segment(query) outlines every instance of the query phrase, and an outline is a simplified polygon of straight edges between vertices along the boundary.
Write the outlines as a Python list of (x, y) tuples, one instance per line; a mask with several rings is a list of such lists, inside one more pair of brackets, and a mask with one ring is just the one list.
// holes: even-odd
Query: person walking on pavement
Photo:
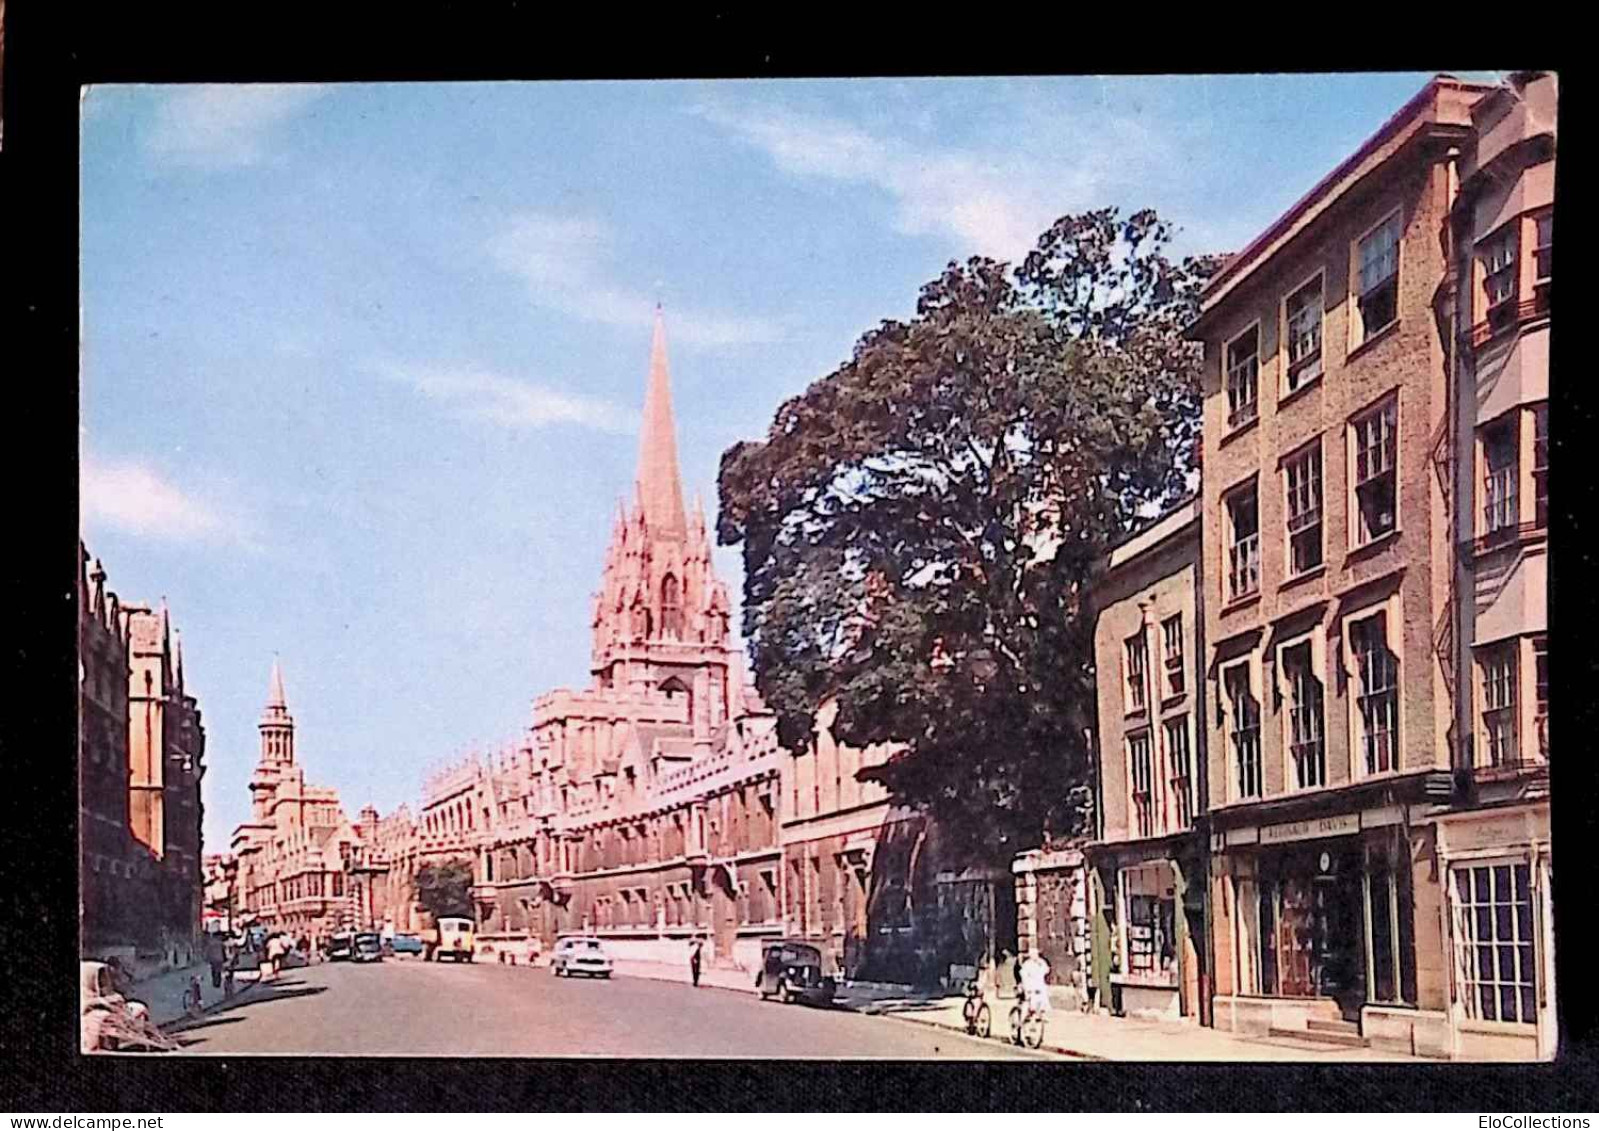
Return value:
[(212, 988), (220, 988), (222, 983), (222, 971), (225, 960), (224, 945), (220, 933), (213, 932), (207, 934), (204, 945), (204, 956), (210, 970)]
[(692, 945), (689, 961), (692, 983), (697, 988), (700, 982), (702, 962), (702, 944), (700, 939), (696, 938)]

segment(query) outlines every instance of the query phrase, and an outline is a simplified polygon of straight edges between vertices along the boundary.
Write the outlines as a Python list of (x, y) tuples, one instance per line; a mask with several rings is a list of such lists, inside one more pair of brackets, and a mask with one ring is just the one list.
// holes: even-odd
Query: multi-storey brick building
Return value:
[(97, 562), (80, 576), (80, 804), (82, 848), (82, 925), (84, 946), (94, 950), (172, 953), (172, 948), (191, 949), (200, 928), (202, 900), (201, 837), (205, 734), (197, 701), (185, 689), (180, 641), (175, 645), (167, 610), (121, 603), (105, 590), (106, 573)]
[(1206, 673), (1214, 717), (1208, 735), (1207, 803), (1214, 851), (1210, 895), (1217, 1027), (1247, 1031), (1308, 1030), (1438, 1055), (1449, 1054), (1451, 983), (1435, 820), (1454, 798), (1448, 649), (1436, 647), (1434, 627), (1454, 580), (1447, 481), (1433, 457), (1449, 436), (1451, 329), (1439, 303), (1449, 273), (1445, 247), (1458, 152), (1473, 136), (1472, 106), (1489, 88), (1439, 77), (1210, 281), (1193, 334), (1205, 342), (1203, 522)]
[(1097, 723), (1095, 727), (1097, 836), (1087, 847), (1095, 925), (1093, 959), (1102, 997), (1129, 1014), (1198, 1018), (1207, 1008), (1205, 893), (1208, 855), (1195, 821), (1204, 796), (1206, 737), (1202, 704), (1204, 645), (1202, 614), (1200, 504), (1194, 499), (1156, 520), (1112, 550), (1094, 586)]
[(1438, 616), (1438, 638), (1450, 656), (1456, 760), (1466, 787), (1459, 809), (1438, 820), (1438, 854), (1453, 942), (1450, 1011), (1457, 1053), (1503, 1058), (1553, 1055), (1556, 1034), (1550, 876), (1547, 630), (1549, 349), (1557, 82), (1551, 73), (1523, 73), (1485, 95), (1471, 108), (1473, 129), (1454, 162), (1459, 188), (1447, 234), (1453, 264), (1448, 286), (1455, 332), (1450, 459), (1451, 538), (1457, 553), (1453, 594)]

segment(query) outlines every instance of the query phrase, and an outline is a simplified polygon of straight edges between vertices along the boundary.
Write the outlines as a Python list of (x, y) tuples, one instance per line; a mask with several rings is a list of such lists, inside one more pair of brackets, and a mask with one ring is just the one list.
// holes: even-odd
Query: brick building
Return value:
[(81, 932), (86, 952), (171, 955), (173, 948), (191, 948), (202, 923), (201, 838), (205, 735), (197, 700), (185, 690), (181, 642), (175, 642), (167, 610), (123, 603), (105, 589), (106, 572), (80, 545), (79, 610), (80, 687), (79, 692)]
[(1287, 1030), (1447, 1057), (1458, 1051), (1451, 1019), (1460, 987), (1453, 975), (1440, 839), (1456, 795), (1452, 641), (1437, 629), (1456, 583), (1449, 465), (1455, 334), (1448, 302), (1450, 224), (1461, 153), (1475, 138), (1474, 106), (1493, 89), (1441, 77), (1430, 83), (1363, 146), (1218, 273), (1205, 290), (1194, 335), (1205, 342), (1203, 536), (1207, 692), (1215, 708), (1209, 730), (1207, 805), (1213, 854), (1210, 898), (1217, 1026), (1243, 1031)]
[(1208, 853), (1196, 820), (1204, 794), (1206, 737), (1201, 701), (1204, 648), (1200, 578), (1201, 544), (1200, 504), (1197, 498), (1158, 518), (1111, 550), (1093, 589), (1097, 719), (1095, 727), (1097, 824), (1095, 839), (1086, 846), (1093, 927), (1090, 951), (1100, 1000), (1129, 1015), (1199, 1019), (1207, 1010), (1205, 891)]
[(1445, 886), (1454, 975), (1449, 1011), (1457, 1053), (1507, 1059), (1551, 1056), (1556, 1042), (1549, 821), (1547, 622), (1549, 350), (1557, 80), (1551, 73), (1521, 73), (1482, 97), (1471, 109), (1472, 129), (1455, 162), (1458, 190), (1448, 231), (1452, 262), (1448, 288), (1457, 343), (1452, 377), (1451, 540), (1457, 552), (1453, 591), (1439, 614), (1437, 636), (1450, 655), (1456, 761), (1465, 785), (1459, 808), (1438, 820), (1438, 862)]

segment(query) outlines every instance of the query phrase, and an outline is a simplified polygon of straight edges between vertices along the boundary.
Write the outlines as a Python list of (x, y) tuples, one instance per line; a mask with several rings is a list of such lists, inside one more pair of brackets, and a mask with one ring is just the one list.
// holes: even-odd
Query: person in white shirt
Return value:
[(1029, 1013), (1046, 1015), (1051, 1011), (1047, 983), (1051, 968), (1048, 963), (1035, 948), (1031, 948), (1021, 966), (1020, 977), (1020, 990)]

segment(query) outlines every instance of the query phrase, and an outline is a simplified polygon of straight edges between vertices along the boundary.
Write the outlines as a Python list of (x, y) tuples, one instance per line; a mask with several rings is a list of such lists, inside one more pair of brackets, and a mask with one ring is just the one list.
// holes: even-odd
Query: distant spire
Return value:
[(181, 635), (181, 631), (175, 630), (173, 635), (174, 643), (174, 651), (173, 672), (174, 682), (179, 690), (183, 690), (183, 661)]
[(270, 680), (268, 707), (287, 708), (286, 699), (280, 665), (277, 657), (275, 655)]
[(648, 383), (644, 407), (637, 486), (638, 496), (647, 523), (654, 537), (683, 538), (687, 529), (680, 479), (671, 396), (663, 313), (657, 304), (653, 335)]

